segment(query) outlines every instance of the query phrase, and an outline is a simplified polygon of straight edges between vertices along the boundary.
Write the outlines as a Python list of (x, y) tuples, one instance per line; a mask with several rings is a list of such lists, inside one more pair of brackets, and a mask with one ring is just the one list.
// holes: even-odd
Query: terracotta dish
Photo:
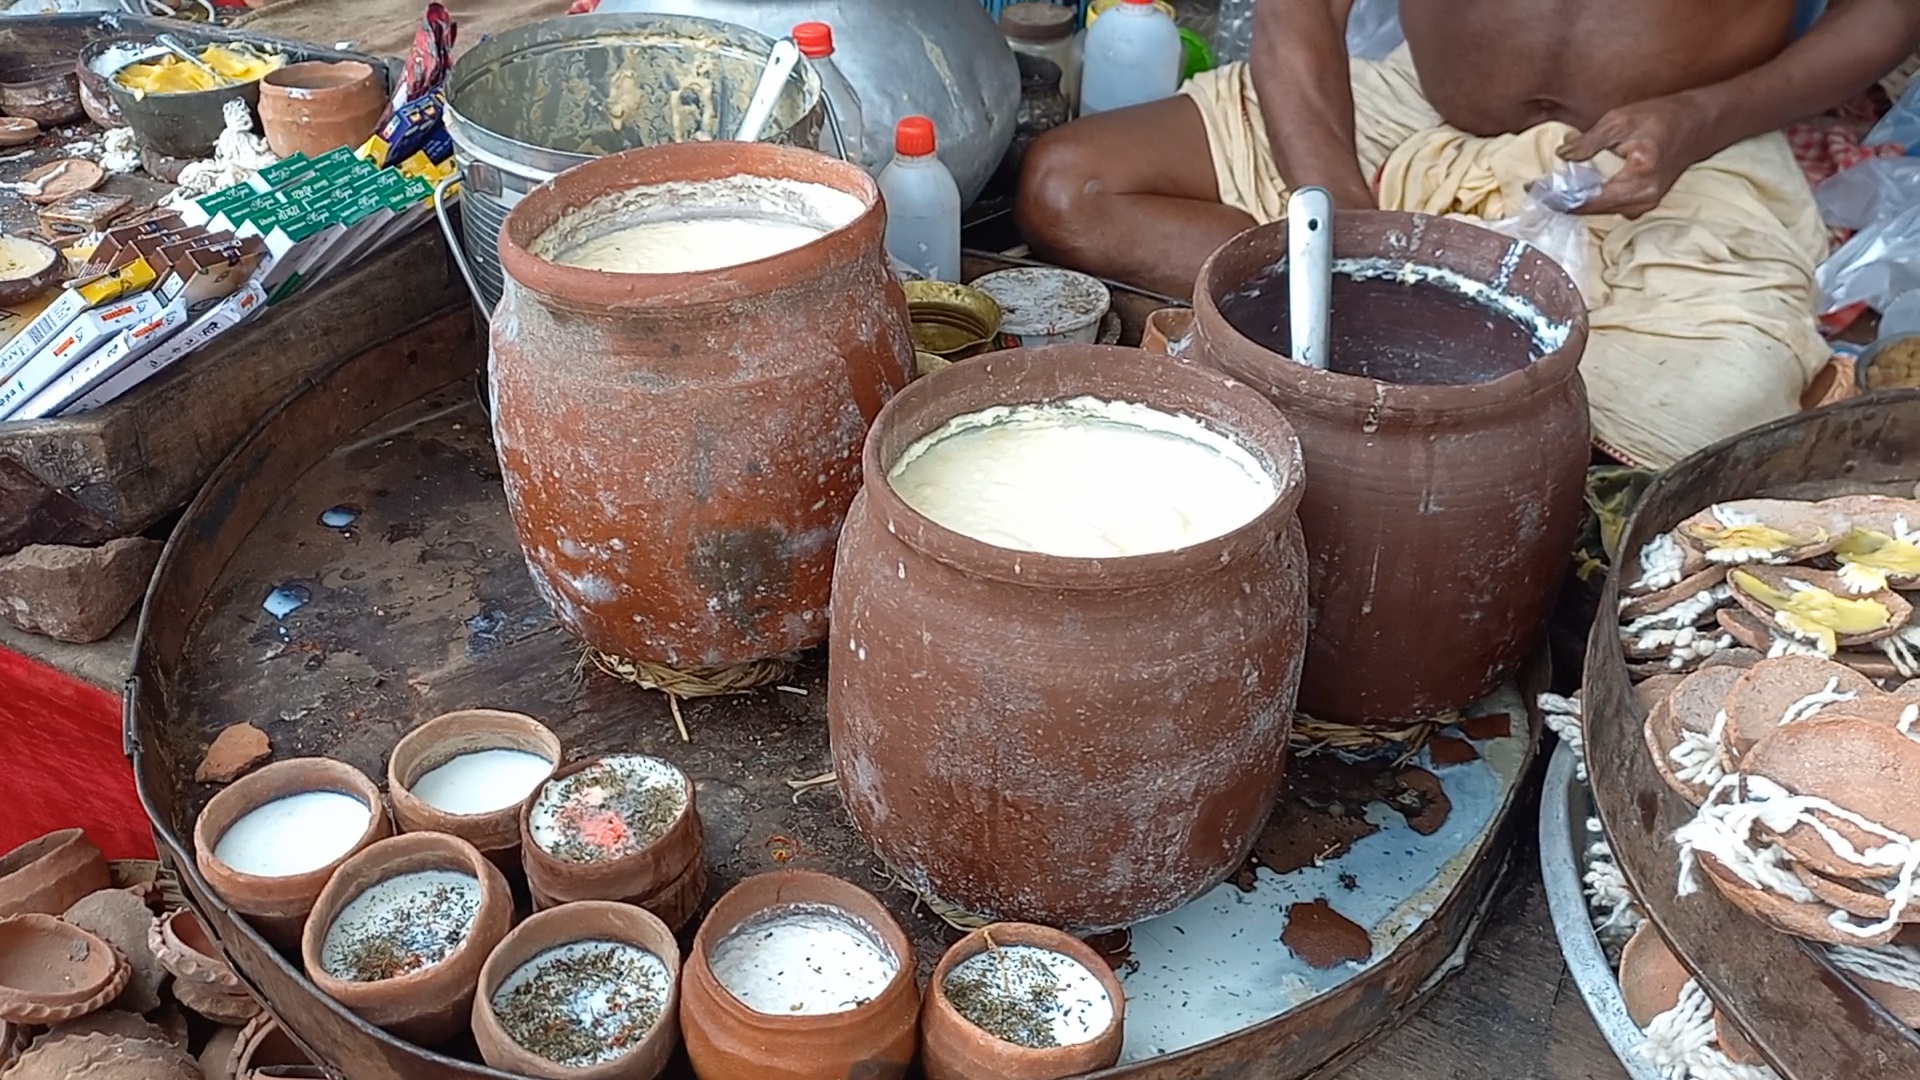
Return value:
[(13, 147), (31, 143), (39, 137), (41, 129), (37, 122), (29, 119), (16, 117), (0, 117), (0, 147)]
[(109, 944), (94, 935), (46, 914), (29, 914), (0, 919), (0, 1020), (35, 1025), (55, 1024), (96, 1011), (119, 995), (131, 975), (125, 960)]
[[(1792, 500), (1768, 499), (1749, 499), (1723, 502), (1696, 513), (1676, 527), (1674, 535), (1694, 551), (1717, 563), (1748, 565), (1755, 564), (1784, 565), (1810, 559), (1831, 551), (1843, 535), (1847, 524), (1840, 516), (1817, 504)], [(1755, 528), (1775, 530), (1786, 535), (1762, 554), (1750, 544), (1730, 544), (1736, 531)], [(1747, 550), (1736, 556), (1733, 552), (1742, 548)]]
[(39, 1040), (6, 1074), (8, 1080), (202, 1080), (198, 1063), (185, 1049), (171, 1044), (102, 1033), (94, 1033)]
[(684, 802), (680, 813), (661, 835), (636, 851), (590, 861), (574, 861), (549, 854), (531, 836), (530, 812), (549, 788), (603, 762), (603, 758), (589, 758), (557, 770), (520, 808), (521, 854), (529, 886), (550, 904), (562, 904), (582, 900), (618, 900), (636, 904), (662, 893), (667, 887), (681, 880), (691, 866), (703, 860), (703, 831), (697, 811), (694, 784), (679, 769), (668, 764), (683, 784)]
[(111, 886), (109, 867), (100, 851), (87, 840), (81, 829), (66, 829), (30, 841), (0, 857), (0, 917), (33, 913), (60, 915), (88, 894)]
[(162, 964), (178, 981), (197, 983), (228, 993), (245, 993), (246, 989), (225, 959), (218, 945), (214, 943), (196, 914), (185, 908), (169, 912), (157, 920), (153, 926), (150, 947)]
[[(1920, 744), (1889, 722), (1854, 717), (1837, 708), (1779, 728), (1758, 742), (1741, 762), (1742, 773), (1766, 777), (1792, 793), (1826, 800), (1905, 837), (1920, 836), (1920, 806), (1911, 795), (1920, 789)], [(1899, 868), (1885, 865), (1866, 866), (1842, 857), (1811, 827), (1802, 823), (1778, 837), (1779, 844), (1805, 868), (1834, 878), (1857, 882), (1891, 877)], [(1828, 814), (1826, 824), (1861, 853), (1887, 844), (1886, 838)]]
[[(469, 1027), (474, 989), (486, 958), (512, 927), (515, 906), (508, 884), (497, 867), (467, 841), (437, 833), (410, 833), (376, 842), (343, 862), (320, 894), (303, 933), (301, 953), (304, 969), (320, 990), (362, 1018), (420, 1046), (438, 1046), (450, 1040)], [(363, 982), (334, 976), (323, 963), (326, 941), (343, 909), (368, 890), (398, 876), (423, 871), (453, 871), (478, 880), (479, 902), (467, 935), (444, 959), (398, 976)]]
[(206, 983), (176, 980), (173, 992), (183, 1007), (196, 1014), (223, 1025), (237, 1025), (244, 1024), (263, 1013), (262, 1005), (247, 992), (234, 993), (222, 991)]
[[(1116, 1063), (1123, 1046), (1125, 993), (1108, 962), (1079, 939), (1059, 931), (1037, 925), (1000, 923), (970, 933), (946, 952), (930, 979), (924, 1004), (921, 1025), (923, 1066), (928, 1080), (1056, 1080), (1104, 1070)], [(1112, 1005), (1112, 1017), (1106, 1028), (1090, 1041), (1041, 1049), (1029, 1048), (994, 1036), (966, 1018), (947, 995), (947, 979), (959, 964), (989, 949), (1025, 945), (1064, 955), (1080, 964), (1101, 983)]]
[[(898, 1080), (904, 1077), (915, 1056), (920, 1002), (911, 943), (881, 903), (863, 889), (834, 877), (806, 871), (778, 871), (749, 878), (724, 895), (703, 921), (687, 957), (681, 991), (681, 1025), (691, 1061), (700, 1080)], [(771, 1015), (750, 1009), (721, 985), (707, 962), (713, 950), (731, 931), (766, 911), (798, 904), (838, 908), (874, 930), (899, 964), (893, 980), (874, 998), (851, 1010), (823, 1015)]]

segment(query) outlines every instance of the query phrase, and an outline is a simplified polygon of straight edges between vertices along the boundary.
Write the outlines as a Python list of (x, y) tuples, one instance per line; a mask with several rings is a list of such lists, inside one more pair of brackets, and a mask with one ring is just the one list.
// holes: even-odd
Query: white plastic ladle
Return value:
[(1329, 191), (1320, 187), (1306, 187), (1291, 193), (1288, 208), (1288, 267), (1291, 356), (1299, 364), (1322, 370), (1328, 369), (1333, 249), (1333, 205)]
[(801, 58), (797, 45), (790, 38), (782, 38), (775, 43), (742, 121), (734, 136), (734, 141), (757, 142), (789, 77)]

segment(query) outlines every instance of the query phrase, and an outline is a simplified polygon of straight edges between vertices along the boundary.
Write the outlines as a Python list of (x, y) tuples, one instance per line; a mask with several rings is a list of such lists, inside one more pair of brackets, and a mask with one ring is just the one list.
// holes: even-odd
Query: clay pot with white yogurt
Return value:
[(1587, 338), (1586, 308), (1574, 283), (1552, 259), (1507, 237), (1464, 222), (1391, 211), (1345, 211), (1335, 215), (1330, 370), (1313, 369), (1291, 359), (1286, 277), (1287, 227), (1285, 220), (1244, 232), (1211, 255), (1196, 283), (1193, 357), (1258, 390), (1283, 410), (1299, 432), (1310, 480), (1299, 510), (1311, 558), (1314, 624), (1299, 696), (1300, 711), (1323, 721), (1390, 727), (1464, 708), (1512, 675), (1541, 638), (1583, 516), (1585, 471), (1590, 458), (1587, 394), (1578, 369)]
[(696, 1075), (705, 1080), (900, 1080), (916, 1056), (920, 998), (911, 943), (881, 903), (865, 890), (835, 877), (807, 871), (775, 871), (746, 879), (716, 902), (699, 929), (686, 962), (682, 992), (682, 1031)]
[(879, 189), (861, 169), (812, 152), (765, 144), (695, 141), (612, 154), (569, 170), (514, 205), (499, 237), (506, 292), (492, 319), (491, 414), (510, 510), (537, 589), (567, 630), (603, 652), (681, 669), (722, 667), (794, 652), (824, 639), (835, 539), (860, 479), (860, 443), (879, 408), (910, 379), (914, 360), (904, 294), (887, 267)]
[(388, 790), (396, 823), (401, 833), (434, 832), (461, 837), (506, 869), (518, 873), (521, 809), (537, 788), (551, 776), (564, 754), (559, 739), (539, 721), (523, 714), (487, 709), (468, 709), (433, 718), (402, 737), (387, 761)]
[(333, 873), (347, 858), (391, 833), (385, 802), (373, 781), (350, 765), (324, 758), (296, 758), (272, 763), (215, 794), (194, 823), (195, 864), (212, 889), (235, 911), (247, 918), (265, 938), (281, 948), (298, 949), (306, 918)]
[(301, 951), (304, 968), (318, 988), (364, 1019), (420, 1046), (440, 1046), (468, 1028), (474, 992), (484, 960), (512, 928), (515, 904), (504, 876), (481, 852), (460, 838), (432, 833), (411, 833), (377, 842), (344, 862), (320, 895), (304, 932)]
[(485, 1062), (496, 1069), (543, 1080), (651, 1080), (663, 1071), (679, 1042), (681, 956), (675, 937), (665, 924), (646, 910), (617, 902), (588, 901), (563, 905), (531, 916), (500, 943), (483, 967), (472, 1009), (472, 1030)]
[(583, 900), (622, 901), (650, 909), (676, 931), (692, 917), (705, 893), (704, 840), (691, 779), (669, 761), (643, 755), (611, 755), (567, 765), (539, 788), (521, 811), (522, 860), (537, 909)]
[(867, 483), (843, 531), (835, 585), (828, 710), (835, 767), (853, 818), (887, 863), (916, 888), (983, 916), (1093, 931), (1123, 927), (1175, 909), (1218, 884), (1243, 862), (1269, 814), (1281, 783), (1306, 632), (1306, 558), (1295, 513), (1306, 479), (1289, 422), (1260, 395), (1213, 371), (1123, 348), (1067, 345), (982, 356), (919, 380), (884, 410), (866, 446)]
[(1115, 1064), (1122, 1050), (1125, 995), (1109, 964), (1081, 940), (1053, 929), (1034, 925), (999, 923), (971, 932), (948, 950), (935, 970), (927, 990), (921, 1026), (923, 1068), (929, 1080), (1055, 1080), (1099, 1071)]

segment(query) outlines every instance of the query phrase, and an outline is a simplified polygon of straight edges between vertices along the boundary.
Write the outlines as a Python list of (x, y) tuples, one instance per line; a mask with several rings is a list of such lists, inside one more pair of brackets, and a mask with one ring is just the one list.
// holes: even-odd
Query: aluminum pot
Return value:
[(939, 156), (953, 173), (968, 204), (981, 194), (1013, 140), (1020, 106), (1021, 78), (1014, 54), (979, 0), (684, 0), (602, 0), (598, 12), (647, 12), (706, 16), (753, 29), (776, 38), (787, 36), (796, 23), (823, 20), (835, 31), (835, 62), (861, 99), (865, 146), (890, 159), (895, 124), (906, 115), (926, 115), (934, 121), (939, 137)]

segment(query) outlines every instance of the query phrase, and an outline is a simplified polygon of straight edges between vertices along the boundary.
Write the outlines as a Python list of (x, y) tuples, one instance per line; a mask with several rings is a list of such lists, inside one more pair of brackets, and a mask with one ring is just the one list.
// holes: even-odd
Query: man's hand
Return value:
[(1626, 162), (1592, 200), (1577, 209), (1580, 214), (1620, 214), (1635, 218), (1655, 208), (1685, 170), (1716, 152), (1708, 124), (1711, 111), (1692, 95), (1678, 94), (1642, 102), (1608, 111), (1588, 131), (1569, 138), (1558, 151), (1563, 159), (1587, 162), (1603, 150), (1612, 150)]

